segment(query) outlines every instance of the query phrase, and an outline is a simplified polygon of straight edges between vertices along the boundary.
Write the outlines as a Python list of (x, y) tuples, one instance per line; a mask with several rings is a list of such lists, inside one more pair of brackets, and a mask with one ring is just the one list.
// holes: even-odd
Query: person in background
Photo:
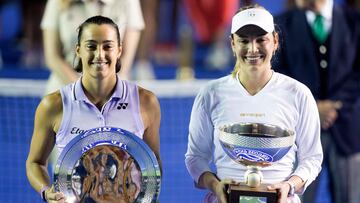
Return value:
[(360, 1), (356, 0), (346, 0), (345, 2), (351, 7), (357, 10), (358, 11), (360, 11)]
[(139, 44), (137, 56), (134, 65), (133, 78), (137, 80), (148, 80), (157, 79), (154, 72), (154, 68), (151, 61), (153, 54), (157, 31), (158, 25), (158, 19), (159, 7), (160, 3), (159, 0), (140, 0), (142, 11), (144, 17), (145, 23), (145, 28), (142, 33)]
[(180, 25), (179, 38), (179, 66), (175, 77), (180, 80), (187, 80), (195, 78), (194, 67), (194, 41), (199, 44), (208, 46), (209, 48), (208, 54), (204, 60), (204, 64), (207, 69), (226, 69), (231, 59), (231, 54), (226, 42), (227, 42), (228, 31), (227, 29), (230, 23), (233, 13), (235, 13), (239, 6), (239, 1), (235, 0), (225, 0), (220, 2), (219, 0), (204, 1), (182, 0), (182, 8), (185, 12), (188, 18), (189, 23), (184, 23)]
[(25, 68), (39, 68), (39, 67), (43, 68), (45, 64), (44, 63), (44, 58), (42, 38), (41, 31), (39, 26), (46, 3), (46, 0), (34, 0), (30, 1), (26, 0), (21, 0), (21, 8), (23, 15), (23, 31), (24, 35), (23, 38), (24, 52), (21, 61)]
[[(142, 139), (154, 153), (161, 167), (159, 137), (160, 115), (160, 107), (156, 96), (151, 92), (125, 80), (121, 80), (117, 74), (120, 70), (120, 59), (122, 52), (121, 40), (118, 26), (109, 18), (101, 16), (93, 16), (79, 26), (76, 50), (76, 54), (79, 60), (76, 70), (82, 73), (81, 77), (75, 82), (65, 86), (59, 90), (44, 97), (38, 106), (35, 117), (33, 135), (26, 165), (27, 176), (32, 187), (41, 194), (42, 200), (52, 202), (63, 202), (67, 201), (62, 193), (55, 192), (51, 185), (47, 168), (49, 155), (55, 145), (60, 154), (63, 149), (77, 134), (72, 132), (74, 128), (83, 131), (97, 127), (110, 126), (118, 127), (127, 130)], [(124, 103), (128, 103), (127, 108), (117, 108)]]
[[(322, 149), (320, 139), (320, 120), (315, 100), (310, 91), (305, 85), (289, 77), (272, 70), (271, 61), (279, 46), (279, 37), (274, 28), (273, 16), (262, 7), (256, 5), (242, 8), (232, 17), (231, 34), (230, 38), (232, 51), (236, 61), (232, 74), (212, 81), (199, 92), (194, 102), (189, 127), (188, 149), (185, 155), (185, 161), (187, 168), (197, 187), (208, 189), (209, 193), (205, 198), (205, 202), (227, 202), (224, 190), (224, 185), (233, 182), (244, 182), (244, 174), (248, 167), (235, 162), (225, 153), (220, 144), (218, 136), (220, 127), (227, 124), (240, 123), (263, 123), (275, 125), (295, 132), (295, 142), (288, 153), (276, 163), (262, 169), (265, 183), (272, 184), (267, 189), (272, 190), (278, 190), (280, 196), (278, 203), (293, 202), (300, 202), (297, 194), (301, 194), (317, 176), (321, 169), (322, 158)], [(211, 160), (215, 164), (216, 174), (208, 167)]]
[[(360, 136), (360, 51), (360, 33), (359, 14), (346, 6), (339, 6), (332, 0), (295, 0), (296, 7), (281, 14), (275, 18), (275, 23), (278, 24), (283, 37), (280, 52), (272, 65), (275, 70), (292, 77), (308, 86), (316, 100), (319, 112), (321, 124), (321, 139), (324, 152), (324, 160), (323, 164), (327, 167), (329, 176), (330, 192), (333, 202), (360, 203), (360, 197)], [(315, 181), (304, 194), (304, 202), (309, 203), (315, 202), (318, 193), (319, 182)]]
[(46, 88), (46, 93), (52, 92), (58, 89), (64, 84), (68, 84), (77, 80), (79, 76), (73, 68), (77, 61), (74, 61), (75, 55), (73, 46), (76, 42), (76, 36), (73, 31), (87, 18), (96, 15), (104, 15), (114, 20), (119, 25), (124, 51), (121, 58), (121, 66), (120, 77), (124, 79), (129, 79), (130, 71), (137, 48), (141, 31), (144, 27), (144, 23), (139, 0), (48, 0), (40, 27), (43, 31), (45, 60), (47, 67), (52, 71)]

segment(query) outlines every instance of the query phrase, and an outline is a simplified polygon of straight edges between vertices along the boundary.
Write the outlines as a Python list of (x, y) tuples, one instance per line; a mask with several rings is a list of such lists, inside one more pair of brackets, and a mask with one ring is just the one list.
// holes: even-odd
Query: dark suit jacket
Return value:
[[(337, 146), (341, 153), (348, 155), (356, 152), (360, 152), (360, 53), (360, 34), (359, 13), (344, 7), (339, 7), (335, 6), (333, 10), (333, 16), (332, 27), (330, 31), (328, 51), (329, 56), (328, 67), (328, 79), (325, 99), (338, 100), (343, 101), (343, 107), (339, 112), (339, 116), (335, 124), (331, 127), (330, 132), (334, 138)], [(316, 54), (318, 47), (314, 42), (310, 27), (307, 21), (304, 10), (295, 9), (284, 13), (275, 18), (275, 23), (280, 27), (280, 50), (273, 60), (273, 67), (276, 71), (281, 72), (298, 80), (308, 86), (316, 99), (319, 99), (320, 89), (320, 69)]]

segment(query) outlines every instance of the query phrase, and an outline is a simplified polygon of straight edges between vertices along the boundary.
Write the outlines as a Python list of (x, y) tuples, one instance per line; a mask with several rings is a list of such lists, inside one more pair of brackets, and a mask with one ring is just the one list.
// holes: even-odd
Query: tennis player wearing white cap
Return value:
[[(233, 182), (244, 182), (243, 177), (247, 167), (233, 161), (225, 154), (218, 140), (219, 127), (225, 124), (242, 122), (265, 123), (276, 125), (291, 130), (295, 132), (295, 143), (287, 154), (279, 161), (262, 169), (264, 178), (263, 183), (272, 184), (267, 189), (279, 191), (278, 203), (293, 202), (300, 202), (299, 196), (317, 176), (320, 170), (323, 156), (320, 140), (320, 123), (316, 103), (309, 89), (301, 83), (289, 77), (273, 71), (270, 62), (279, 45), (278, 35), (275, 30), (272, 15), (262, 7), (252, 6), (241, 9), (233, 16), (230, 39), (232, 49), (236, 62), (233, 72), (229, 75), (212, 81), (201, 90), (194, 101), (189, 128), (188, 148), (185, 157), (185, 163), (190, 174), (198, 187), (208, 189), (209, 193), (205, 198), (205, 202), (227, 202), (224, 190), (224, 185)], [(212, 172), (209, 165), (212, 161), (216, 168), (216, 172)]]

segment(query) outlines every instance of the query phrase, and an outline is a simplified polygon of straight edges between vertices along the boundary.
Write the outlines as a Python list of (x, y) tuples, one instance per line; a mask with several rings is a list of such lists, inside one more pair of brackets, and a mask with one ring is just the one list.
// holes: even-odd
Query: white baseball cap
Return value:
[(273, 16), (266, 10), (262, 8), (250, 8), (252, 9), (248, 9), (241, 11), (234, 16), (233, 15), (232, 21), (231, 32), (232, 34), (236, 33), (239, 29), (247, 25), (254, 25), (259, 27), (268, 33), (273, 32), (274, 30), (274, 25)]

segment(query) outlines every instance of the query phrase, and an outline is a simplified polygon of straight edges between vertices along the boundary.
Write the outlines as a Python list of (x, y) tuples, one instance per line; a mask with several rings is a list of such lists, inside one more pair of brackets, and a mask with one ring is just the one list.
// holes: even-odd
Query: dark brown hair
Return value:
[[(98, 15), (99, 16), (94, 16), (89, 18), (81, 24), (78, 28), (77, 46), (80, 46), (81, 37), (83, 32), (84, 28), (92, 24), (101, 25), (105, 24), (110, 25), (116, 30), (118, 45), (120, 48), (120, 40), (121, 42), (120, 33), (117, 24), (111, 19), (110, 18)], [(82, 72), (82, 63), (80, 59), (79, 62), (76, 64), (75, 69), (78, 72)], [(119, 57), (116, 62), (116, 72), (119, 72), (121, 68), (121, 62)]]

